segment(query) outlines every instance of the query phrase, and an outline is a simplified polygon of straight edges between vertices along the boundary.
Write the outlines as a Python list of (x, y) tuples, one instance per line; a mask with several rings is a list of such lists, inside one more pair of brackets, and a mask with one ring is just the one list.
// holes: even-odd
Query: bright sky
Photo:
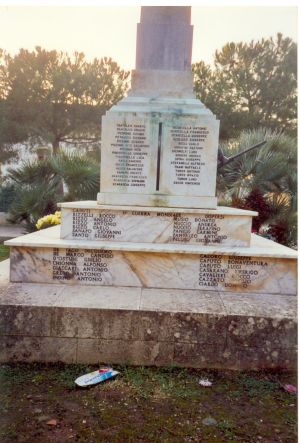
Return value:
[[(111, 56), (123, 69), (134, 69), (135, 55), (136, 25), (139, 20), (140, 6), (0, 6), (0, 47), (13, 54), (21, 48), (33, 49), (37, 44), (47, 49), (54, 49), (72, 52), (76, 50), (84, 52), (88, 59), (95, 57)], [(293, 6), (286, 7), (278, 6), (216, 6), (208, 7), (192, 6), (192, 23), (194, 27), (193, 54), (193, 62), (201, 60), (212, 63), (215, 49), (219, 49), (229, 41), (244, 41), (248, 42), (252, 39), (256, 40), (263, 37), (276, 36), (277, 31), (297, 41), (297, 7)]]

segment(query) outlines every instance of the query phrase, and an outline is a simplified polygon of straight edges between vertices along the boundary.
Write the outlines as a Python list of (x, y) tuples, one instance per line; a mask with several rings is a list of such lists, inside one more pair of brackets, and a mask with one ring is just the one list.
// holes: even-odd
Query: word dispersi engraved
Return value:
[(215, 244), (220, 243), (228, 238), (228, 236), (223, 234), (221, 236), (221, 227), (217, 223), (217, 218), (224, 219), (224, 215), (207, 215), (195, 217), (196, 216), (182, 216), (182, 214), (177, 214), (174, 216), (173, 241), (186, 242), (190, 242), (191, 240), (196, 243), (209, 244)]
[[(188, 214), (176, 212), (160, 212), (140, 211), (136, 210), (132, 211), (123, 211), (95, 210), (77, 210), (72, 212), (72, 231), (70, 235), (72, 239), (106, 240), (125, 241), (136, 241), (166, 243), (191, 243), (203, 245), (230, 244), (230, 241), (235, 239), (236, 229), (231, 228), (230, 224), (223, 214)], [(155, 227), (155, 233), (145, 225)], [(239, 240), (243, 243), (247, 240)]]
[(173, 126), (170, 131), (172, 148), (171, 151), (171, 164), (175, 170), (175, 176), (176, 178), (173, 184), (178, 185), (201, 185), (200, 177), (201, 173), (201, 167), (206, 165), (201, 158), (201, 150), (203, 150), (205, 142), (208, 136), (209, 132), (207, 127), (195, 126)]
[(268, 265), (267, 261), (252, 258), (252, 257), (237, 256), (207, 255), (201, 255), (199, 259), (199, 286), (204, 287), (213, 287), (218, 288), (220, 285), (226, 288), (248, 288), (256, 279), (261, 277), (261, 274)]
[(114, 256), (112, 250), (89, 250), (71, 249), (61, 250), (53, 248), (52, 269), (53, 280), (69, 280), (73, 279), (78, 281), (95, 282), (102, 282), (103, 278), (103, 274), (109, 271), (109, 265)]
[(111, 144), (112, 152), (114, 158), (113, 162), (112, 185), (114, 186), (140, 188), (139, 187), (145, 188), (147, 177), (145, 169), (145, 163), (146, 159), (149, 154), (150, 145), (147, 143), (146, 130), (146, 125), (135, 123), (130, 124), (124, 123), (117, 123), (114, 140)]

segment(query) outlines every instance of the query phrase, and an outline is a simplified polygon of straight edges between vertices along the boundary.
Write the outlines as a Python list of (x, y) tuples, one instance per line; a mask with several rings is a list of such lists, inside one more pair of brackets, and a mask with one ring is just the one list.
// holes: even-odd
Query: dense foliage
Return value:
[(253, 220), (253, 230), (269, 237), (283, 244), (294, 246), (297, 242), (297, 142), (295, 138), (265, 129), (250, 131), (243, 131), (237, 139), (228, 143), (223, 143), (222, 148), (227, 157), (245, 149), (262, 140), (267, 140), (265, 145), (242, 156), (218, 170), (218, 186), (219, 200), (230, 206), (257, 211), (259, 215)]
[(33, 144), (51, 144), (55, 154), (59, 149), (61, 142), (75, 142), (84, 140), (90, 143), (100, 138), (101, 122), (101, 117), (111, 106), (122, 98), (127, 88), (127, 80), (130, 73), (123, 70), (111, 58), (95, 59), (91, 62), (87, 61), (83, 53), (76, 52), (71, 58), (66, 52), (48, 51), (36, 46), (34, 51), (21, 49), (17, 55), (13, 56), (0, 49), (0, 142), (1, 154), (0, 161), (4, 163), (12, 154), (11, 145), (20, 142), (24, 142), (30, 139)]
[(60, 151), (54, 156), (42, 161), (25, 162), (18, 168), (14, 169), (10, 168), (8, 178), (13, 185), (16, 192), (15, 197), (9, 209), (10, 220), (15, 223), (25, 222), (27, 230), (31, 231), (35, 230), (35, 226), (38, 219), (45, 215), (53, 213), (58, 210), (57, 203), (63, 201), (86, 200), (95, 200), (100, 187), (99, 166), (95, 161), (81, 154)]
[(210, 109), (216, 114), (221, 123), (221, 139), (229, 139), (237, 136), (242, 129), (255, 129), (259, 127), (264, 127), (286, 133), (296, 136), (297, 101), (297, 47), (295, 42), (278, 34), (275, 42), (272, 38), (246, 43), (227, 43), (220, 51), (216, 51), (213, 69), (202, 61), (193, 65), (195, 91), (198, 98)]

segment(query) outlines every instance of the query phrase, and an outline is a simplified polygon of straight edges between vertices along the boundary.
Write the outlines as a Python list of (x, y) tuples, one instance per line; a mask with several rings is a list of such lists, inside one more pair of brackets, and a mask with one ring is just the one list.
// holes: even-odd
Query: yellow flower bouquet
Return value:
[(43, 217), (37, 220), (36, 227), (38, 230), (47, 228), (52, 226), (61, 224), (61, 211), (57, 211), (53, 214), (50, 214)]

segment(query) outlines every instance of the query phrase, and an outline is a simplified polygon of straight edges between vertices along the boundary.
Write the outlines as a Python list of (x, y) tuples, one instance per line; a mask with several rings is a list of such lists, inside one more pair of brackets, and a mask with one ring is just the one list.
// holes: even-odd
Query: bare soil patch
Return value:
[[(118, 366), (114, 367), (121, 372), (116, 379), (85, 389), (77, 388), (74, 383), (76, 377), (97, 368), (93, 366), (77, 365), (60, 365), (21, 364), (17, 365), (3, 365), (0, 370), (1, 386), (0, 442), (5, 443), (53, 443), (77, 442), (86, 443), (106, 442), (111, 443), (138, 442), (179, 442), (241, 442), (245, 443), (270, 442), (297, 442), (296, 425), (297, 405), (296, 396), (285, 392), (281, 385), (285, 383), (296, 383), (296, 374), (286, 372), (249, 372), (211, 371), (168, 368), (153, 368)], [(213, 386), (209, 388), (201, 387), (198, 382), (203, 377), (213, 381)], [(56, 420), (56, 424), (46, 424), (51, 420)], [(205, 424), (207, 417), (212, 424)]]

